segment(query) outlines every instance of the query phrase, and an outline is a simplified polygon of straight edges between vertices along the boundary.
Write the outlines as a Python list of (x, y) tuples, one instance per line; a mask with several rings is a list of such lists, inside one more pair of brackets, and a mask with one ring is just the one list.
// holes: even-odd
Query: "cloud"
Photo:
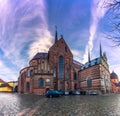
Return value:
[(103, 8), (102, 5), (104, 4), (104, 0), (93, 0), (93, 3), (91, 7), (91, 17), (92, 15), (91, 24), (89, 30), (90, 35), (89, 38), (87, 45), (85, 49), (84, 57), (83, 62), (85, 63), (86, 62), (88, 58), (87, 59), (88, 50), (88, 46), (90, 49), (90, 53), (92, 51), (93, 47), (93, 42), (95, 38), (96, 33), (98, 25), (99, 22), (101, 18), (103, 18), (105, 14), (107, 9)]
[[(0, 60), (0, 70), (1, 68), (0, 74), (0, 78), (1, 78), (5, 81), (10, 81), (17, 80), (16, 75), (19, 73), (15, 71), (14, 70), (9, 68), (4, 64), (3, 65), (3, 61)], [(7, 75), (9, 76), (6, 76)], [(9, 77), (9, 78), (8, 79), (8, 77)]]
[(42, 28), (40, 31), (39, 29), (39, 34), (40, 34), (37, 40), (30, 45), (30, 48), (28, 53), (31, 59), (36, 53), (41, 52), (48, 52), (48, 51), (52, 44), (52, 38), (53, 38), (50, 32), (46, 29), (43, 30)]
[(48, 29), (47, 19), (45, 15), (46, 14), (45, 7), (45, 2), (41, 1), (43, 2), (40, 2), (40, 8), (41, 6), (40, 12), (41, 22), (42, 26), (41, 24), (40, 27), (37, 31), (38, 32), (38, 36), (36, 40), (31, 44), (28, 52), (30, 58), (31, 58), (38, 52), (48, 52), (49, 49), (52, 44), (52, 41), (53, 37)]
[[(14, 73), (15, 72), (17, 71), (19, 72), (21, 68), (26, 67), (28, 64), (29, 59), (34, 55), (37, 49), (41, 50), (41, 52), (48, 48), (51, 45), (52, 41), (52, 36), (49, 30), (48, 29), (46, 7), (45, 1), (43, 0), (38, 1), (34, 2), (33, 0), (25, 1), (24, 0), (20, 1), (4, 0), (5, 1), (0, 0), (0, 49), (3, 53), (4, 54), (0, 54), (0, 57), (2, 57), (1, 62), (3, 62), (2, 64), (2, 68), (4, 65), (4, 69), (2, 73), (0, 73), (0, 77), (5, 75), (7, 70), (7, 72), (10, 72), (11, 71), (11, 73), (5, 77), (11, 78), (15, 77)], [(10, 70), (11, 66), (14, 66), (14, 72), (13, 71)], [(18, 76), (16, 74), (16, 80)], [(6, 63), (10, 62), (9, 63), (9, 64)]]
[(81, 64), (82, 62), (82, 51), (76, 49), (72, 49), (71, 51), (73, 55), (73, 59), (79, 61)]

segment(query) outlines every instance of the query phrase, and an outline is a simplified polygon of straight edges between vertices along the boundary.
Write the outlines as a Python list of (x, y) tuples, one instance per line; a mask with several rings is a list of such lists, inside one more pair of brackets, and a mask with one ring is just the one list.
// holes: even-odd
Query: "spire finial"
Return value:
[(55, 24), (55, 31), (56, 29), (55, 36), (55, 43), (56, 43), (58, 39), (57, 34), (57, 26)]
[(102, 51), (101, 40), (100, 43), (100, 57), (102, 57)]
[(61, 35), (61, 38), (63, 38), (63, 35)]

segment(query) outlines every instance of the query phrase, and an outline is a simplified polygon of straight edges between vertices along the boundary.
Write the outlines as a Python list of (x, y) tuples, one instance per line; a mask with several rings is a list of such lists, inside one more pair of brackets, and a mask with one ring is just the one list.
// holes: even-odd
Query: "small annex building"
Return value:
[(84, 66), (80, 69), (79, 73), (80, 87), (81, 91), (85, 91), (88, 95), (89, 94), (92, 92), (96, 92), (98, 94), (103, 94), (110, 93), (111, 91), (111, 87), (110, 76), (109, 67), (107, 62), (107, 58), (105, 54), (102, 55), (101, 53), (100, 57), (96, 58), (92, 60), (88, 60), (90, 61), (84, 64), (86, 65), (82, 65)]

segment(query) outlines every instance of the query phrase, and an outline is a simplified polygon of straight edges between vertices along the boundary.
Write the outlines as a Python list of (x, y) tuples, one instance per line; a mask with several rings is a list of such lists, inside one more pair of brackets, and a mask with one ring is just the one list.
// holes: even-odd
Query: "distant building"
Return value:
[(32, 93), (43, 94), (49, 89), (55, 89), (59, 90), (64, 91), (82, 90), (88, 92), (94, 90), (96, 90), (101, 93), (109, 93), (111, 89), (110, 78), (109, 68), (107, 63), (107, 59), (105, 54), (100, 56), (100, 57), (93, 60), (88, 59), (90, 60), (90, 61), (84, 65), (78, 62), (73, 59), (73, 55), (71, 51), (62, 36), (58, 41), (57, 35), (57, 31), (56, 30), (55, 40), (54, 44), (50, 47), (48, 52), (46, 53), (38, 53), (30, 60), (29, 65), (28, 67), (23, 68), (20, 72), (20, 74), (18, 80), (18, 92), (23, 93)]
[(111, 80), (112, 90), (113, 93), (117, 93), (120, 92), (120, 83), (118, 77), (118, 75), (113, 71), (110, 75)]
[(1, 78), (0, 80), (0, 87), (1, 85), (1, 84), (5, 83)]
[(17, 92), (18, 81), (17, 83), (17, 81), (6, 82), (1, 79), (0, 80), (0, 92)]
[(6, 82), (13, 88), (12, 92), (18, 92), (18, 81), (9, 81), (11, 82)]

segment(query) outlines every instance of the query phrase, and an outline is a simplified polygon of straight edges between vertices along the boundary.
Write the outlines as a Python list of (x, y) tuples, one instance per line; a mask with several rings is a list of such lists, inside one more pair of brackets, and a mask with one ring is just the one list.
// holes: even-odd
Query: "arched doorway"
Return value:
[(18, 92), (18, 86), (15, 86), (14, 91), (14, 92)]
[(74, 86), (74, 90), (77, 90), (77, 84), (75, 82)]

